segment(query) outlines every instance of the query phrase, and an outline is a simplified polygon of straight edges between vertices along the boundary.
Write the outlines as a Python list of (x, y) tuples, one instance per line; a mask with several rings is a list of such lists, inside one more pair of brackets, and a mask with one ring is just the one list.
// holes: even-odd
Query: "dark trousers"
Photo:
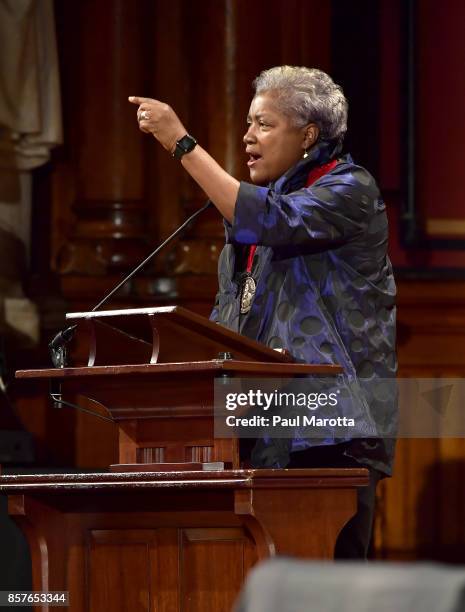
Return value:
[(368, 466), (364, 466), (350, 457), (343, 454), (347, 444), (332, 445), (314, 447), (301, 451), (291, 453), (288, 468), (317, 468), (332, 467), (336, 468), (367, 467), (370, 473), (370, 478), (368, 486), (358, 488), (358, 498), (357, 511), (353, 518), (347, 523), (341, 531), (336, 542), (335, 559), (366, 559), (371, 539), (374, 515), (376, 487), (383, 474)]

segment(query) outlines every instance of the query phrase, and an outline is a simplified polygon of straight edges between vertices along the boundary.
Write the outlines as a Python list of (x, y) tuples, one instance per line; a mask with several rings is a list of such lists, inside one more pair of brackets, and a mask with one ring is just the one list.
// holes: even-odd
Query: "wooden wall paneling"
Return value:
[[(412, 2), (380, 0), (381, 12), (381, 100), (380, 125), (381, 185), (386, 196), (386, 188), (390, 190), (389, 201), (395, 205), (391, 215), (391, 258), (395, 266), (407, 266), (421, 272), (435, 270), (439, 276), (444, 268), (455, 268), (459, 276), (465, 265), (465, 249), (453, 247), (448, 238), (459, 238), (464, 230), (462, 203), (458, 195), (461, 191), (458, 168), (461, 164), (461, 158), (453, 148), (464, 128), (463, 122), (456, 120), (458, 108), (462, 106), (465, 92), (462, 81), (458, 76), (460, 59), (463, 55), (463, 37), (456, 34), (461, 31), (465, 6), (459, 1), (451, 1), (449, 10), (441, 12), (432, 1)], [(405, 162), (407, 125), (406, 75), (407, 41), (406, 17), (411, 6), (415, 30), (415, 84), (416, 107), (413, 111), (416, 126), (415, 130), (416, 202), (406, 202), (405, 182), (406, 170)], [(448, 91), (450, 103), (438, 91), (435, 80), (440, 69), (444, 90)], [(420, 243), (406, 247), (406, 242), (412, 242), (416, 227), (419, 231)], [(436, 132), (430, 129), (439, 115), (444, 118)], [(428, 236), (434, 240), (429, 245), (420, 239)], [(444, 241), (441, 245), (434, 243), (435, 238)], [(433, 150), (442, 152), (438, 160)]]
[[(462, 118), (465, 99), (465, 82), (459, 76), (462, 70), (462, 60), (464, 53), (463, 25), (465, 20), (465, 4), (459, 0), (449, 0), (446, 12), (431, 0), (415, 3), (416, 23), (416, 109), (417, 126), (415, 138), (417, 181), (417, 202), (427, 236), (436, 237), (465, 238), (465, 222), (462, 181), (457, 179), (463, 171), (463, 158), (457, 146), (465, 137), (465, 123)], [(442, 88), (435, 87), (438, 74), (441, 74)], [(441, 155), (435, 155), (432, 151), (440, 151)], [(447, 90), (447, 97), (442, 93)]]
[(436, 493), (437, 477), (435, 472), (440, 457), (438, 439), (409, 439), (408, 444), (408, 462), (404, 469), (404, 476), (407, 485), (404, 501), (404, 518), (405, 532), (402, 546), (408, 551), (415, 551), (416, 555), (428, 557), (434, 549), (434, 544), (437, 538), (438, 519), (439, 511), (438, 504), (439, 500)]
[(236, 157), (235, 166), (238, 178), (250, 181), (244, 151), (243, 136), (246, 130), (246, 119), (253, 94), (252, 80), (263, 70), (286, 63), (292, 65), (305, 65), (329, 70), (331, 59), (331, 21), (331, 1), (299, 0), (285, 3), (279, 0), (260, 0), (252, 3), (247, 0), (236, 0), (233, 4), (235, 8), (236, 52), (236, 80), (235, 113), (236, 119), (233, 126), (233, 137), (236, 148)]
[[(223, 165), (229, 145), (228, 115), (228, 76), (226, 66), (228, 59), (230, 37), (225, 36), (228, 25), (228, 2), (189, 3), (183, 0), (177, 0), (171, 3), (155, 2), (154, 33), (152, 47), (156, 66), (151, 79), (152, 95), (169, 103), (177, 113), (188, 131)], [(152, 282), (135, 281), (140, 293), (151, 295), (152, 301), (181, 303), (205, 315), (209, 314), (216, 290), (217, 259), (225, 238), (220, 215), (213, 209), (202, 215), (182, 238), (160, 255), (154, 265), (156, 277)], [(154, 141), (149, 143), (149, 186), (152, 234), (160, 241), (206, 201), (206, 196), (175, 160)]]
[(235, 24), (236, 34), (236, 95), (235, 102), (237, 119), (235, 124), (234, 137), (237, 148), (235, 166), (237, 170), (237, 178), (246, 181), (250, 180), (242, 139), (247, 129), (246, 120), (253, 94), (252, 81), (263, 70), (280, 64), (281, 54), (281, 10), (279, 2), (262, 0), (251, 2), (244, 0), (238, 0), (234, 3), (236, 10)]
[(439, 501), (439, 511), (437, 537), (440, 545), (440, 557), (447, 560), (460, 562), (464, 562), (465, 529), (465, 440), (461, 438), (441, 438), (439, 442), (440, 463), (437, 467), (437, 478), (436, 495)]
[[(191, 130), (188, 120), (189, 99), (188, 94), (188, 75), (183, 44), (182, 17), (183, 0), (173, 0), (169, 2), (156, 0), (155, 5), (150, 51), (155, 66), (149, 76), (148, 91), (144, 95), (158, 99), (171, 105), (187, 129)], [(140, 133), (140, 137), (148, 140), (148, 191), (149, 197), (151, 240), (154, 245), (160, 241), (179, 226), (183, 219), (181, 186), (185, 181), (185, 172), (180, 164), (174, 161), (170, 155), (151, 137)], [(168, 272), (161, 263), (166, 260), (166, 253), (160, 256), (154, 263), (155, 270), (164, 273)], [(144, 62), (144, 58), (140, 56), (139, 61)]]
[(301, 11), (302, 3), (298, 0), (288, 0), (285, 4), (281, 2), (278, 8), (280, 11), (280, 26), (281, 30), (280, 35), (281, 54), (280, 63), (290, 65), (300, 65), (302, 62), (300, 58), (302, 57), (302, 45), (303, 41), (301, 37)]
[(68, 237), (72, 235), (74, 224), (76, 220), (73, 210), (73, 206), (76, 200), (76, 176), (72, 170), (70, 162), (63, 159), (57, 159), (52, 168), (52, 174), (50, 178), (51, 186), (51, 202), (52, 206), (51, 215), (52, 232), (50, 238), (50, 270), (57, 273), (61, 266), (60, 259), (60, 254), (66, 247)]
[(377, 523), (375, 545), (376, 556), (404, 560), (413, 560), (417, 558), (428, 558), (434, 549), (438, 515), (438, 509), (435, 484), (431, 479), (433, 470), (439, 458), (437, 440), (423, 439), (400, 439), (398, 444), (393, 478), (382, 482), (378, 494), (379, 504), (381, 511), (376, 518)]
[(75, 169), (77, 157), (73, 143), (78, 139), (78, 131), (74, 117), (74, 104), (75, 96), (71, 86), (75, 77), (76, 54), (80, 44), (80, 30), (70, 3), (55, 2), (54, 7), (56, 26), (58, 59), (59, 63), (62, 105), (63, 125), (63, 145), (53, 151), (50, 181), (51, 230), (50, 243), (51, 256), (49, 266), (51, 270), (56, 271), (58, 254), (64, 246), (72, 233), (75, 220), (72, 208), (76, 198), (76, 182)]
[(293, 0), (293, 2), (279, 3), (281, 14), (281, 53), (280, 64), (301, 65), (331, 72), (331, 0), (309, 1)]
[[(169, 79), (170, 89), (177, 88), (167, 93), (171, 97), (177, 89), (179, 104), (172, 104), (185, 123), (187, 131), (193, 134), (199, 142), (221, 165), (225, 165), (229, 137), (228, 80), (227, 64), (230, 39), (227, 34), (229, 25), (228, 3), (209, 0), (201, 3), (181, 2), (178, 25), (179, 37), (179, 50), (183, 62), (176, 83)], [(180, 240), (168, 262), (167, 273), (176, 276), (189, 274), (216, 276), (218, 254), (222, 246), (224, 234), (220, 216), (215, 210), (211, 210), (198, 219), (186, 235)], [(207, 200), (206, 195), (181, 168), (177, 193), (178, 219), (183, 220)], [(169, 67), (165, 64), (162, 68), (165, 72)], [(168, 202), (161, 202), (162, 206), (169, 206)], [(167, 40), (166, 52), (171, 43)], [(209, 294), (208, 298), (212, 301), (214, 296)], [(173, 160), (169, 160), (174, 164), (180, 165)], [(184, 99), (179, 100), (181, 92)]]
[[(199, 4), (188, 2), (184, 3), (183, 25), (184, 43), (189, 81), (189, 121), (199, 138), (213, 157), (224, 167), (228, 137), (227, 110), (229, 103), (227, 99), (227, 44), (232, 42), (226, 32), (230, 16), (227, 10), (229, 2), (224, 1), (206, 0)], [(197, 196), (198, 188), (190, 183), (193, 188), (189, 194), (191, 200)]]
[(379, 484), (377, 490), (375, 515), (373, 533), (373, 550), (376, 558), (387, 558), (391, 553), (392, 548), (401, 551), (404, 547), (406, 532), (404, 503), (407, 493), (408, 483), (405, 474), (409, 458), (409, 450), (408, 441), (397, 440), (394, 473), (393, 478), (382, 480)]
[[(398, 441), (394, 473), (394, 478), (382, 482), (379, 491), (379, 510), (376, 520), (375, 553), (381, 557), (404, 559), (433, 559), (463, 562), (465, 538), (463, 516), (464, 508), (465, 440), (446, 437), (433, 439), (402, 439)], [(465, 283), (461, 281), (402, 281), (398, 281), (399, 362), (399, 376), (411, 378), (464, 378), (465, 364), (462, 348), (465, 344)]]

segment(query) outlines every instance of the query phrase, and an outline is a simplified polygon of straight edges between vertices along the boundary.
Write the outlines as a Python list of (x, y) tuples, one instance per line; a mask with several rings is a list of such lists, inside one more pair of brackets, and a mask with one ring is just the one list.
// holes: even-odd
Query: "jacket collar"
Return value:
[(307, 157), (302, 159), (278, 179), (268, 186), (276, 193), (287, 193), (297, 190), (305, 184), (308, 174), (314, 167), (322, 165), (335, 158), (340, 152), (342, 148), (341, 143), (333, 140), (324, 140), (315, 144), (311, 149)]

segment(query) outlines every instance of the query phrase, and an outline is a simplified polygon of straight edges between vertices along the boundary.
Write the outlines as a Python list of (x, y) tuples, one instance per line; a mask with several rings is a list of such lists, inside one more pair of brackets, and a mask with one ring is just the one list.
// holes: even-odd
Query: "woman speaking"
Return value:
[[(130, 102), (138, 105), (137, 117), (141, 131), (152, 134), (181, 164), (204, 191), (225, 219), (226, 243), (219, 260), (219, 290), (211, 319), (273, 348), (287, 349), (297, 360), (308, 363), (332, 363), (342, 365), (349, 379), (368, 382), (395, 377), (397, 366), (395, 350), (395, 285), (387, 252), (387, 220), (385, 207), (374, 179), (348, 155), (341, 155), (343, 139), (347, 128), (347, 103), (341, 88), (321, 70), (300, 67), (282, 66), (263, 71), (254, 82), (255, 94), (251, 102), (244, 142), (251, 182), (240, 182), (230, 175), (193, 139), (169, 105), (149, 98), (129, 97)], [(376, 484), (383, 475), (391, 475), (396, 408), (395, 398), (375, 393), (368, 405), (368, 417), (393, 434), (372, 439), (356, 438), (341, 442), (329, 439), (259, 440), (251, 453), (252, 464), (257, 467), (353, 467), (363, 464), (370, 470), (370, 486), (360, 490), (357, 514), (342, 531), (336, 547), (336, 558), (365, 558), (370, 538)]]

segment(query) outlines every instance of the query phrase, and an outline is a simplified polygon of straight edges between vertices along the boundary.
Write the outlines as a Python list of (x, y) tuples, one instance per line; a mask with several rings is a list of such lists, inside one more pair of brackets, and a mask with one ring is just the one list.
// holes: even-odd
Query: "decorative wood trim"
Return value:
[(440, 237), (465, 238), (465, 219), (437, 218), (428, 218), (426, 221), (426, 232), (428, 235), (432, 235), (436, 237)]

